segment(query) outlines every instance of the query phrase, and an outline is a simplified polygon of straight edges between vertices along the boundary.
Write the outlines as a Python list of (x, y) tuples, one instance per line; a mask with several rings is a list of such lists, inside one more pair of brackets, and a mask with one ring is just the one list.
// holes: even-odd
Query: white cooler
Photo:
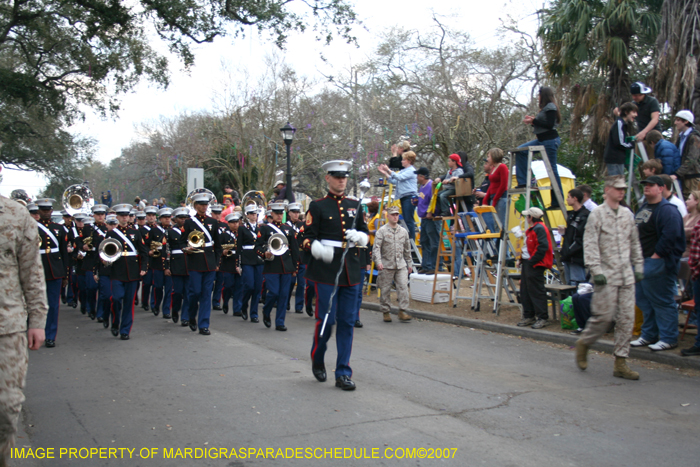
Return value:
[[(433, 289), (434, 275), (418, 274), (414, 273), (409, 276), (409, 282), (411, 299), (423, 302), (430, 303)], [(436, 292), (433, 303), (448, 303), (450, 296), (450, 274), (437, 274)]]

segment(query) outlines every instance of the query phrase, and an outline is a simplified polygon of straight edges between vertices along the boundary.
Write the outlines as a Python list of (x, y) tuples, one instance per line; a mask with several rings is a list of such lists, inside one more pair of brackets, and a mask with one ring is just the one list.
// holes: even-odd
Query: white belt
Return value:
[(321, 244), (338, 248), (345, 248), (349, 243), (349, 247), (351, 248), (355, 247), (355, 243), (353, 242), (345, 242), (330, 240), (323, 239), (319, 241), (321, 242)]
[(208, 242), (204, 244), (204, 247), (211, 247), (213, 246), (213, 242)]
[(122, 256), (138, 256), (138, 254), (137, 252), (133, 252), (129, 251), (130, 252), (124, 252), (123, 251)]
[(41, 249), (40, 252), (41, 254), (56, 253), (60, 251), (59, 248), (53, 248), (48, 251), (45, 249)]
[(247, 250), (251, 250), (255, 248), (255, 245), (244, 245), (243, 244), (242, 249)]
[(176, 250), (172, 250), (171, 253), (172, 254), (183, 254), (183, 251), (180, 249)]

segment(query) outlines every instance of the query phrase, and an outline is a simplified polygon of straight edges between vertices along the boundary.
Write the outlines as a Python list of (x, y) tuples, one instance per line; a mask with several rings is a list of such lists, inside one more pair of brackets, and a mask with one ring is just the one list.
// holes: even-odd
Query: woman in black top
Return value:
[[(556, 101), (553, 88), (549, 87), (541, 87), (539, 93), (539, 105), (540, 111), (536, 117), (530, 116), (526, 116), (522, 122), (532, 125), (534, 133), (537, 139), (528, 142), (518, 147), (521, 148), (526, 148), (530, 146), (544, 146), (558, 185), (561, 192), (561, 183), (557, 166), (557, 154), (561, 141), (556, 128), (557, 124), (561, 121), (560, 113)], [(526, 180), (527, 174), (527, 151), (521, 151), (516, 154), (516, 176), (519, 187), (523, 187), (530, 181)], [(559, 204), (553, 193), (552, 194), (550, 208), (558, 208)]]

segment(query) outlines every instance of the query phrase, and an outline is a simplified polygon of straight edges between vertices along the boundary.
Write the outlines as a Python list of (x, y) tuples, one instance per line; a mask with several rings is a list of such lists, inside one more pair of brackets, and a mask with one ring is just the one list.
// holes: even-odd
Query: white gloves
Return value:
[(322, 260), (325, 263), (329, 264), (333, 261), (334, 253), (334, 247), (330, 246), (323, 245), (320, 241), (314, 240), (311, 246), (311, 250), (312, 256), (316, 259)]
[(349, 241), (354, 242), (356, 245), (364, 247), (368, 244), (368, 235), (362, 232), (360, 232), (354, 229), (350, 229), (346, 231), (345, 236), (346, 240)]

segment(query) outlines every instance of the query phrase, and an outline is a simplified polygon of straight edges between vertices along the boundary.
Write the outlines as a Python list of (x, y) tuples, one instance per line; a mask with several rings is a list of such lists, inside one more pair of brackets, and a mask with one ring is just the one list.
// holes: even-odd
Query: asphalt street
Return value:
[[(363, 329), (356, 329), (351, 363), (358, 389), (348, 393), (334, 387), (335, 339), (325, 358), (330, 380), (321, 384), (312, 377), (309, 358), (314, 320), (305, 314), (289, 314), (285, 333), (214, 311), (209, 338), (137, 308), (130, 341), (122, 341), (78, 311), (62, 306), (56, 348), (31, 352), (23, 417), (24, 431), (16, 446), (39, 455), (53, 447), (53, 459), (12, 460), (10, 465), (53, 466), (269, 466), (304, 465), (619, 466), (698, 465), (697, 420), (700, 414), (698, 377), (684, 376), (673, 368), (647, 369), (633, 361), (631, 367), (641, 372), (641, 381), (628, 381), (612, 377), (613, 357), (593, 354), (587, 372), (577, 370), (572, 349), (484, 331), (425, 321), (383, 323), (380, 313), (362, 310)], [(227, 457), (235, 448), (237, 457), (211, 458), (224, 450)]]

